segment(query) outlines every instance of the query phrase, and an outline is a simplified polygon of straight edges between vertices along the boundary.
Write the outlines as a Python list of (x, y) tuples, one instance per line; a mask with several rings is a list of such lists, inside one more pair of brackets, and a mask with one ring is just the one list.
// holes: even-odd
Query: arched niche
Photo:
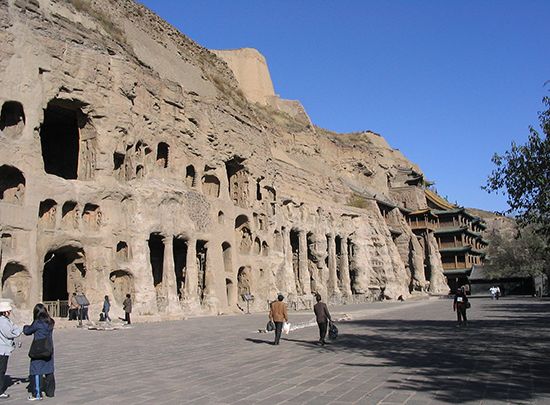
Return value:
[(193, 165), (188, 165), (186, 168), (186, 175), (185, 180), (186, 184), (189, 188), (197, 186), (196, 185), (196, 173), (195, 169)]
[(202, 179), (202, 190), (205, 195), (215, 198), (219, 198), (220, 188), (220, 181), (216, 176), (212, 175), (204, 175)]
[(168, 166), (169, 150), (169, 146), (168, 144), (164, 142), (160, 142), (157, 146), (157, 155), (156, 160), (157, 166), (163, 168), (167, 168)]
[(261, 251), (261, 242), (259, 238), (257, 236), (254, 241), (253, 248), (253, 252), (254, 254), (259, 255)]
[(248, 218), (246, 215), (239, 215), (235, 220), (235, 240), (239, 242), (239, 251), (241, 254), (245, 254), (249, 253), (252, 246), (252, 235)]
[(79, 229), (80, 218), (79, 214), (80, 210), (77, 202), (73, 201), (68, 201), (63, 204), (62, 209), (62, 227), (65, 229)]
[(243, 208), (247, 208), (249, 204), (249, 185), (248, 172), (242, 162), (246, 159), (236, 156), (225, 162), (227, 176), (228, 180), (230, 197), (234, 204)]
[(82, 215), (83, 224), (85, 229), (89, 230), (93, 230), (95, 231), (100, 229), (102, 221), (102, 213), (99, 206), (91, 203), (86, 203)]
[(2, 278), (2, 294), (3, 298), (11, 299), (17, 309), (30, 309), (30, 299), (31, 275), (23, 265), (11, 262), (6, 265), (3, 271)]
[(14, 101), (6, 101), (2, 106), (0, 114), (0, 129), (7, 137), (11, 138), (15, 138), (21, 135), (25, 125), (25, 115), (23, 106), (20, 102)]
[(9, 203), (22, 205), (25, 193), (26, 180), (22, 172), (15, 167), (7, 165), (2, 165), (0, 168), (0, 201)]
[(222, 245), (222, 252), (224, 267), (225, 272), (229, 274), (233, 273), (232, 258), (232, 254), (231, 245), (227, 242), (223, 242)]
[(110, 281), (114, 299), (117, 304), (122, 305), (127, 293), (128, 294), (134, 295), (134, 278), (132, 274), (128, 271), (124, 270), (116, 270), (111, 272), (109, 276)]
[(57, 204), (55, 200), (51, 199), (47, 199), (40, 202), (39, 209), (39, 225), (44, 228), (55, 228), (56, 222), (57, 208)]
[(224, 224), (225, 222), (225, 216), (223, 212), (224, 211), (219, 211), (218, 214), (218, 224)]
[(244, 301), (243, 296), (244, 295), (252, 292), (252, 275), (251, 270), (249, 266), (243, 266), (238, 269), (237, 275), (237, 288), (238, 296), (240, 301)]
[(119, 241), (116, 246), (116, 256), (117, 260), (121, 262), (125, 262), (129, 260), (130, 258), (130, 254), (128, 244), (124, 241)]

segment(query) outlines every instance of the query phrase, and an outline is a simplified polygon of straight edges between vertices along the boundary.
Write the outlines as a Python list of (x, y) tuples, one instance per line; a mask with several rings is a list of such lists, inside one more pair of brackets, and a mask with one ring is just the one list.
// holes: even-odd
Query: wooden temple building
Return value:
[(411, 169), (403, 169), (389, 182), (391, 199), (399, 202), (395, 204), (388, 203), (387, 199), (375, 198), (393, 236), (398, 238), (399, 230), (389, 214), (391, 210), (397, 208), (406, 219), (425, 252), (425, 279), (430, 280), (429, 243), (430, 238), (435, 238), (441, 259), (444, 274), (451, 291), (455, 291), (458, 287), (469, 284), (468, 278), (475, 266), (479, 268), (483, 263), (485, 255), (484, 251), (488, 244), (482, 237), (482, 233), (486, 228), (484, 221), (480, 218), (470, 213), (464, 208), (450, 203), (428, 188), (431, 184), (424, 179), (422, 175)]

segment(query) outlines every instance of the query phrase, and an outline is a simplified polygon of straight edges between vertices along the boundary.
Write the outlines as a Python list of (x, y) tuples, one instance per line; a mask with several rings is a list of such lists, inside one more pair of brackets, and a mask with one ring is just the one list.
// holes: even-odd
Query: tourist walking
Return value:
[(79, 320), (89, 320), (89, 316), (88, 311), (90, 303), (89, 301), (83, 292), (79, 292), (76, 297), (76, 299), (79, 305)]
[(130, 294), (126, 294), (126, 298), (123, 302), (123, 309), (125, 312), (125, 319), (124, 319), (128, 325), (131, 324), (130, 313), (131, 315), (132, 309), (132, 303), (131, 296)]
[(9, 394), (6, 393), (5, 375), (7, 368), (9, 357), (15, 347), (15, 343), (14, 339), (22, 333), (22, 329), (14, 324), (10, 319), (12, 308), (11, 304), (3, 300), (0, 304), (0, 398), (9, 398)]
[(73, 292), (70, 298), (69, 303), (69, 320), (77, 320), (78, 316), (78, 312), (80, 307), (77, 300), (75, 291)]
[(327, 306), (323, 301), (322, 303), (322, 298), (320, 294), (316, 294), (316, 299), (317, 303), (314, 306), (314, 311), (319, 330), (319, 342), (321, 345), (325, 345), (325, 339), (327, 332), (328, 324), (330, 320), (331, 322), (331, 317)]
[(29, 354), (30, 359), (29, 382), (28, 390), (29, 394), (28, 400), (34, 401), (42, 399), (42, 391), (48, 397), (53, 397), (55, 393), (54, 362), (53, 331), (55, 322), (50, 316), (46, 308), (43, 304), (40, 303), (35, 305), (33, 312), (33, 321), (31, 325), (25, 325), (22, 332), (26, 335), (34, 335)]
[(457, 326), (467, 326), (467, 319), (466, 312), (469, 305), (468, 299), (464, 291), (464, 287), (460, 287), (455, 295), (453, 303), (453, 309), (457, 314)]
[(287, 305), (283, 303), (284, 297), (282, 294), (278, 294), (277, 301), (272, 302), (270, 306), (269, 319), (274, 322), (275, 326), (275, 334), (274, 345), (279, 345), (280, 338), (284, 322), (288, 322), (288, 318)]
[(110, 307), (109, 295), (105, 295), (104, 300), (102, 311), (103, 313), (103, 319), (106, 321), (111, 322), (111, 319), (109, 315)]

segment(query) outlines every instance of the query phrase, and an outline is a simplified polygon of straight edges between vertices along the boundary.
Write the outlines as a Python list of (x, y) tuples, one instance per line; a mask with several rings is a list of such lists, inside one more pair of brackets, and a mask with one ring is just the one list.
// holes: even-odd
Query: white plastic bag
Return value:
[(283, 333), (288, 334), (290, 332), (290, 328), (291, 324), (288, 322), (284, 322), (283, 324), (282, 331)]

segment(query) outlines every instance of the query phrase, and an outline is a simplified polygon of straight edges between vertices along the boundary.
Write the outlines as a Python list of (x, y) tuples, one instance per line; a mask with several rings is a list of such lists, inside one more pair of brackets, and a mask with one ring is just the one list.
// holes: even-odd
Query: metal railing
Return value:
[(51, 317), (61, 317), (63, 318), (68, 317), (68, 312), (69, 304), (67, 300), (57, 300), (55, 301), (44, 301), (43, 304), (47, 309)]

